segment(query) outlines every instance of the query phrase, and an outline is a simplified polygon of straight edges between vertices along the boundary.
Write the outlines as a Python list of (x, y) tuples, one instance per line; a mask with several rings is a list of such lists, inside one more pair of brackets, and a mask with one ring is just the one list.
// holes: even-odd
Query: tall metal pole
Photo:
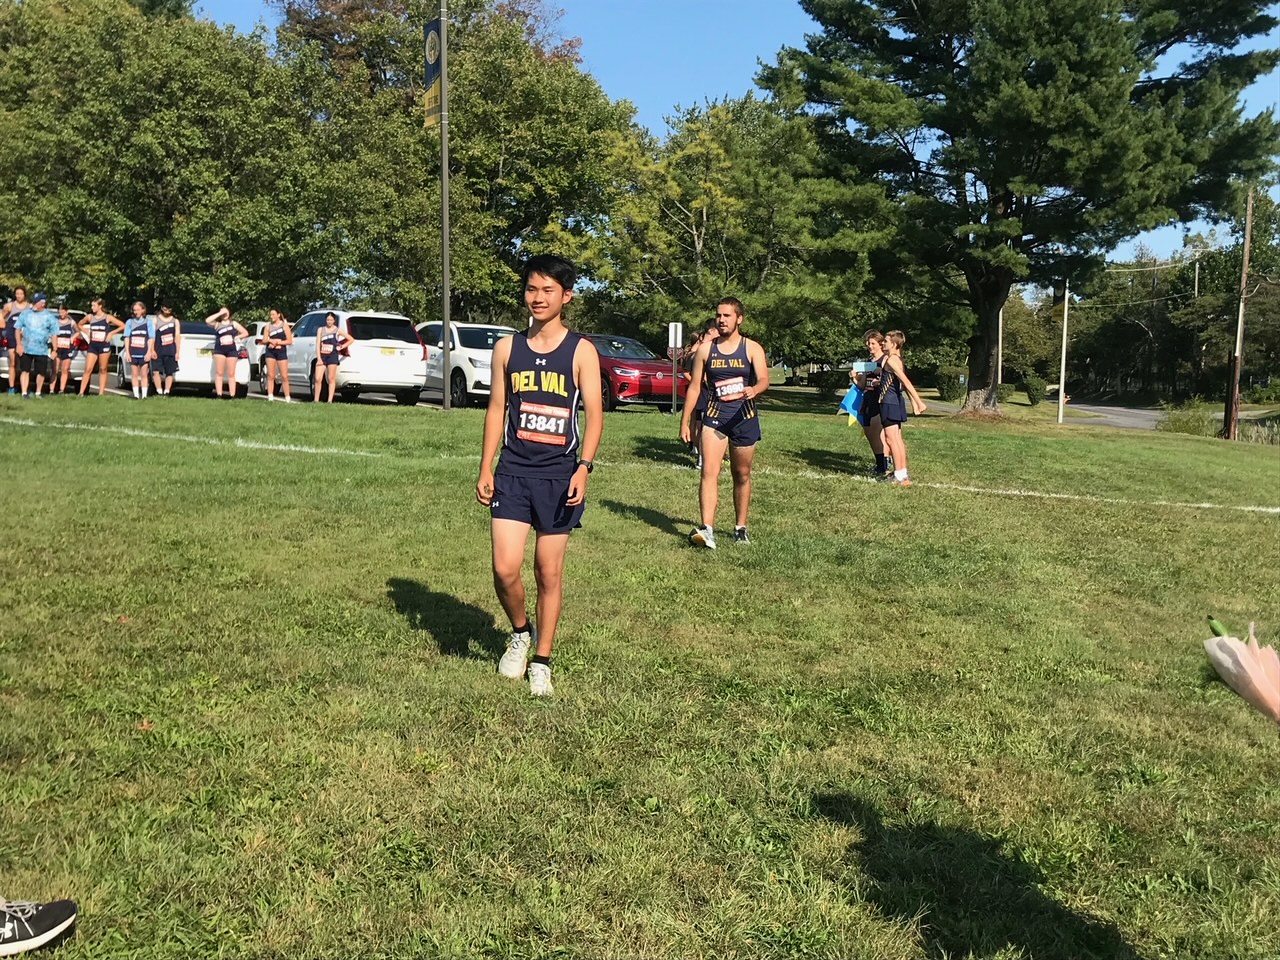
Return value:
[(1001, 307), (998, 314), (998, 328), (996, 385), (1002, 384), (1003, 356), (1003, 307)]
[(1241, 279), (1238, 307), (1237, 327), (1224, 413), (1223, 437), (1232, 440), (1237, 439), (1239, 412), (1239, 384), (1241, 375), (1245, 309), (1251, 241), (1253, 206), (1253, 187), (1248, 193)]
[(1064, 421), (1064, 411), (1066, 395), (1066, 371), (1068, 336), (1068, 318), (1070, 297), (1069, 286), (1069, 281), (1064, 281), (1063, 325), (1058, 400), (1057, 423), (1061, 425)]
[(441, 136), (441, 296), (443, 341), (442, 368), (443, 410), (451, 410), (451, 384), (452, 378), (451, 355), (451, 293), (450, 260), (449, 179), (449, 139), (447, 25), (448, 21), (447, 0), (440, 1), (441, 118), (440, 122)]

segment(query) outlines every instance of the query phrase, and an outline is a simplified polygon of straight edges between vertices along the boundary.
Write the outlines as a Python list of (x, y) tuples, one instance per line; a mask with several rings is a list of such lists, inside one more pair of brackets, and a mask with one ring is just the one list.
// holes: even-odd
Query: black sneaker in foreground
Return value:
[(75, 903), (69, 900), (61, 900), (45, 904), (33, 902), (11, 902), (0, 899), (0, 957), (15, 956), (47, 945), (69, 934), (75, 924), (77, 912)]
[(734, 534), (734, 544), (750, 544), (750, 539), (749, 539), (746, 527), (736, 527)]

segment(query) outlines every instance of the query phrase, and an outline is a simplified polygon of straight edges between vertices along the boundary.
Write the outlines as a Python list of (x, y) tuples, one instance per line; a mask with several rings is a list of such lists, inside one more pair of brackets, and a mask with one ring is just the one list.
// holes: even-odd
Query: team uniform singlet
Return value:
[(109, 337), (111, 322), (104, 317), (92, 319), (89, 325), (89, 351), (96, 354), (106, 354), (110, 349)]
[(135, 318), (127, 337), (130, 362), (136, 366), (146, 364), (148, 351), (148, 342), (151, 338), (148, 322), (145, 318), (141, 320)]
[(536, 353), (530, 346), (526, 332), (514, 334), (507, 367), (508, 387), (507, 418), (503, 447), (496, 474), (566, 480), (574, 474), (581, 437), (578, 422), (581, 397), (574, 374), (574, 358), (581, 336), (569, 330), (558, 347), (546, 354)]
[(176, 325), (172, 320), (156, 325), (155, 351), (158, 357), (177, 357)]
[(76, 331), (74, 323), (68, 321), (59, 324), (55, 339), (55, 344), (58, 358), (62, 360), (70, 359), (73, 351), (73, 342)]
[(722, 354), (718, 343), (712, 342), (704, 368), (704, 389), (709, 397), (703, 422), (727, 424), (756, 418), (755, 402), (745, 398), (747, 388), (756, 384), (755, 370), (748, 355), (746, 338), (741, 338), (738, 347), (728, 354)]

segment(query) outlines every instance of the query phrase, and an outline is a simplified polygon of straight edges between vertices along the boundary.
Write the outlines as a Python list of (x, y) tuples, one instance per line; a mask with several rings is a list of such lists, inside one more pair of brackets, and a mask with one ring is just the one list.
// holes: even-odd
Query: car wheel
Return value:
[(117, 385), (119, 389), (127, 389), (131, 384), (126, 380), (125, 369), (125, 364), (122, 354), (117, 354)]
[(450, 379), (450, 401), (452, 406), (456, 408), (465, 408), (468, 404), (468, 395), (465, 374), (460, 370), (454, 369)]
[(419, 401), (421, 392), (417, 389), (406, 390), (398, 391), (395, 395), (398, 404), (406, 406), (415, 406)]
[(607, 375), (601, 377), (602, 389), (602, 402), (603, 410), (607, 412), (615, 409), (617, 405), (617, 401), (612, 389), (612, 386)]
[(341, 399), (345, 402), (354, 402), (360, 397), (360, 391), (347, 388), (341, 388), (338, 392)]
[(668, 402), (666, 403), (660, 403), (656, 404), (658, 411), (663, 414), (670, 414), (673, 409), (672, 405)]
[(265, 363), (257, 365), (257, 377), (250, 377), (257, 380), (261, 394), (267, 394), (267, 368)]

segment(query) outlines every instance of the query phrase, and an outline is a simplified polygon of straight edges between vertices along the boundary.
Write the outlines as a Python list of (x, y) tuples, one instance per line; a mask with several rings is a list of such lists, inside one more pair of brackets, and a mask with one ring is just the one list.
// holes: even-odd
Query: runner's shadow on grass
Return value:
[[(432, 591), (419, 581), (393, 577), (388, 580), (387, 596), (412, 629), (425, 631), (436, 641), (441, 655), (468, 658), (496, 658), (504, 651), (504, 640), (491, 614), (475, 606), (461, 602), (450, 594)], [(480, 651), (472, 649), (473, 641)]]
[(869, 468), (868, 464), (846, 452), (808, 447), (795, 452), (795, 456), (812, 468), (821, 472), (857, 475), (865, 473)]
[(1141, 960), (1114, 924), (1073, 911), (1042, 892), (1040, 871), (1005, 849), (1001, 840), (966, 829), (935, 824), (886, 825), (875, 806), (848, 794), (819, 795), (812, 800), (815, 811), (825, 819), (859, 830), (863, 839), (850, 848), (850, 854), (870, 881), (867, 898), (884, 916), (907, 924), (919, 917), (925, 954), (933, 960), (963, 956), (988, 957), (1010, 950), (1031, 960)]
[(665, 534), (678, 537), (683, 536), (683, 531), (676, 521), (664, 513), (648, 508), (606, 499), (599, 501), (603, 507), (613, 513), (623, 518), (639, 520)]
[(642, 437), (635, 440), (633, 444), (632, 453), (636, 458), (661, 463), (692, 467), (694, 460), (688, 446), (677, 438)]

